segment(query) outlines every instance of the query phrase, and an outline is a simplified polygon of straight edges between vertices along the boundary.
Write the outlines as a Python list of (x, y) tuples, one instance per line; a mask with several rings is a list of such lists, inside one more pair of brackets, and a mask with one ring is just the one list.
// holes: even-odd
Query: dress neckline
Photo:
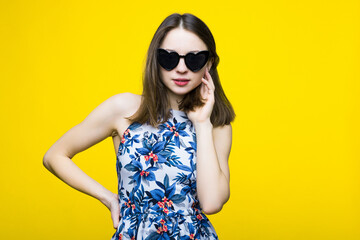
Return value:
[(185, 111), (180, 110), (176, 110), (171, 108), (170, 111), (177, 112), (185, 113)]

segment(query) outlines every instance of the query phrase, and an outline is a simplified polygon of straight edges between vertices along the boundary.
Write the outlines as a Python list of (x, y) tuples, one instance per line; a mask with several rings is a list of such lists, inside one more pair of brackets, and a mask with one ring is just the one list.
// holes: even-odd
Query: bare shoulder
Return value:
[(44, 159), (51, 158), (51, 156), (59, 155), (59, 154), (67, 156), (70, 158), (110, 136), (119, 131), (119, 123), (122, 127), (127, 123), (125, 117), (130, 113), (136, 110), (139, 104), (140, 96), (129, 93), (120, 93), (122, 94), (117, 94), (105, 100), (89, 113), (84, 120), (69, 130), (59, 139), (55, 142), (45, 154)]
[(114, 111), (116, 111), (117, 115), (122, 118), (127, 117), (134, 114), (138, 109), (141, 103), (141, 95), (134, 94), (129, 92), (123, 92), (125, 93), (120, 93), (113, 96), (108, 99), (113, 102)]
[(110, 101), (113, 101), (112, 108), (113, 108), (116, 115), (115, 124), (114, 122), (115, 128), (113, 132), (112, 132), (111, 136), (114, 137), (114, 141), (119, 141), (122, 136), (122, 134), (125, 130), (131, 123), (127, 118), (135, 114), (140, 106), (141, 102), (141, 95), (134, 94), (129, 92), (123, 92), (125, 93), (120, 93), (113, 96), (112, 96)]

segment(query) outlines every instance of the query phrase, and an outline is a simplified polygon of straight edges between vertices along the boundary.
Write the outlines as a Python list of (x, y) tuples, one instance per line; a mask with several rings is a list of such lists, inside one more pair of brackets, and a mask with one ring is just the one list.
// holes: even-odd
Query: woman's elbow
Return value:
[(220, 201), (220, 200), (216, 202), (214, 201), (204, 202), (206, 203), (202, 204), (202, 209), (204, 213), (208, 215), (215, 214), (221, 211), (223, 207), (224, 204), (228, 201), (230, 196), (229, 195), (222, 201)]
[(44, 167), (48, 170), (52, 172), (52, 169), (51, 162), (53, 158), (54, 157), (52, 157), (48, 154), (46, 153), (43, 158), (42, 163)]
[(42, 160), (42, 162), (43, 166), (47, 169), (49, 169), (49, 162), (48, 164), (49, 161), (46, 155), (45, 155)]
[(222, 204), (211, 204), (213, 205), (207, 204), (209, 205), (204, 205), (202, 209), (204, 213), (208, 215), (215, 214), (221, 211), (221, 210), (223, 206)]

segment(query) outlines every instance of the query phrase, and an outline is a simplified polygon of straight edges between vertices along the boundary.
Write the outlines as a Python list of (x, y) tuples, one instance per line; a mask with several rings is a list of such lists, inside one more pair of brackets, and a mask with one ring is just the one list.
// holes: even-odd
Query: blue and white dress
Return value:
[(163, 124), (156, 128), (148, 124), (132, 123), (125, 131), (122, 137), (117, 155), (116, 165), (118, 180), (118, 189), (121, 218), (118, 227), (111, 240), (129, 239), (136, 240), (171, 239), (187, 240), (194, 239), (218, 239), (215, 229), (200, 207), (196, 192), (196, 137), (195, 128), (185, 112), (171, 109), (172, 116)]

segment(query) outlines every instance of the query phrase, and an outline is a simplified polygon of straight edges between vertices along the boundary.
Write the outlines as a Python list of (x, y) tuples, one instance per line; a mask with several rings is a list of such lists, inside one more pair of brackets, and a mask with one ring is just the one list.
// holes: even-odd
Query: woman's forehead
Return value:
[(204, 50), (208, 50), (206, 44), (194, 33), (190, 31), (183, 29), (177, 28), (168, 32), (160, 46), (160, 47), (169, 51), (175, 51), (179, 53), (180, 54), (181, 53), (196, 52)]

